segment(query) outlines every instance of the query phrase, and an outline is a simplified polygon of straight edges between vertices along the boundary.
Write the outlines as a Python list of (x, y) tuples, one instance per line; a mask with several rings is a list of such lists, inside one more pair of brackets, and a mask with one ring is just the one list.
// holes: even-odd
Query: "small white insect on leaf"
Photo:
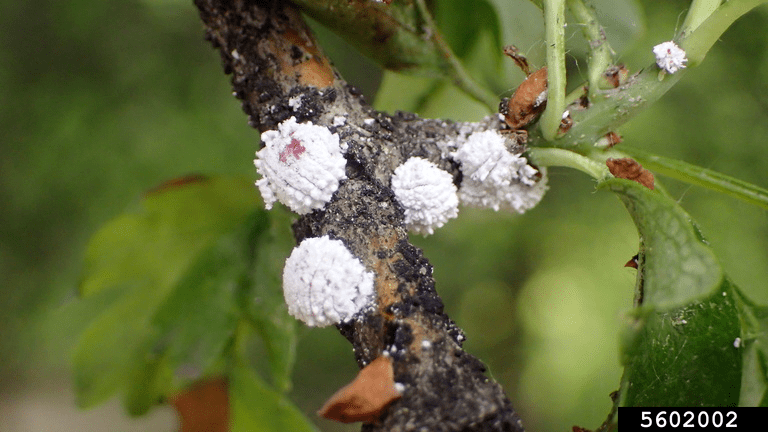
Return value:
[(422, 158), (412, 157), (395, 170), (391, 180), (391, 185), (397, 199), (404, 208), (406, 225), (409, 230), (425, 235), (433, 233), (435, 229), (444, 225), (449, 219), (454, 218), (458, 215), (458, 201), (457, 190), (449, 173), (437, 167), (434, 163)]
[(685, 67), (687, 62), (686, 54), (684, 50), (671, 41), (667, 41), (653, 47), (653, 50), (656, 60), (657, 65), (668, 73), (672, 74)]
[(266, 146), (257, 152), (257, 158), (254, 162), (258, 172), (263, 178), (255, 182), (261, 193), (267, 209), (271, 209), (275, 201), (279, 201), (298, 214), (306, 214), (316, 209), (323, 208), (338, 188), (341, 180), (346, 178), (345, 171), (346, 161), (342, 153), (338, 135), (330, 132), (327, 128), (314, 125), (310, 122), (298, 124), (294, 116), (280, 124), (277, 130), (262, 133), (261, 138)]
[(283, 273), (283, 285), (284, 297), (290, 314), (310, 326), (323, 327), (349, 320), (355, 314), (374, 301), (374, 273), (367, 270), (360, 260), (353, 256), (342, 241), (323, 237), (306, 239), (294, 249), (286, 261)]
[(522, 213), (538, 204), (547, 189), (545, 171), (536, 169), (529, 165), (526, 158), (510, 153), (505, 145), (505, 138), (496, 131), (474, 132), (452, 155), (461, 165), (461, 169), (464, 176), (459, 193), (459, 198), (464, 204), (476, 207), (491, 208), (497, 211), (501, 209)]

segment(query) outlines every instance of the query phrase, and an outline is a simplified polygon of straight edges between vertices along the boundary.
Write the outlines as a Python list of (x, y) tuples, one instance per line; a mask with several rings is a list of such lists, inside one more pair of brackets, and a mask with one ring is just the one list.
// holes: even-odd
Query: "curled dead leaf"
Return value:
[(380, 356), (362, 369), (351, 383), (337, 391), (324, 405), (318, 412), (319, 416), (332, 420), (347, 423), (362, 421), (368, 423), (376, 422), (387, 406), (402, 396), (395, 386), (392, 360), (388, 357)]
[(622, 178), (635, 181), (647, 187), (652, 190), (654, 189), (654, 177), (652, 173), (644, 168), (636, 161), (631, 158), (624, 158), (614, 159), (610, 158), (606, 160), (606, 164), (611, 174), (618, 178)]
[(180, 432), (225, 432), (229, 430), (229, 409), (228, 388), (226, 380), (222, 376), (210, 380), (198, 383), (171, 398), (171, 402), (178, 413), (180, 420)]
[(636, 269), (640, 268), (639, 267), (639, 254), (635, 254), (627, 263), (625, 263), (624, 267), (628, 267)]
[(518, 129), (528, 124), (532, 121), (543, 111), (546, 106), (547, 94), (547, 68), (543, 67), (530, 75), (522, 82), (508, 102), (506, 107), (502, 111), (506, 121), (509, 126), (514, 129)]
[(513, 45), (510, 45), (503, 48), (504, 54), (511, 58), (520, 69), (524, 72), (526, 76), (530, 75), (530, 67), (526, 57), (521, 53), (517, 47)]

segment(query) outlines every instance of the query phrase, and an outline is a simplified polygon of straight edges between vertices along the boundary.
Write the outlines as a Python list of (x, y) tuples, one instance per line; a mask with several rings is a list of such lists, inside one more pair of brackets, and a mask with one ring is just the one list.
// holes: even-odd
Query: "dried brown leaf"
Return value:
[(352, 382), (335, 393), (318, 412), (321, 417), (345, 423), (356, 422), (360, 421), (368, 423), (376, 422), (387, 406), (402, 396), (394, 386), (394, 376), (392, 362), (389, 357), (380, 356), (363, 368)]
[(508, 46), (504, 47), (504, 54), (511, 58), (516, 64), (525, 74), (526, 76), (530, 76), (530, 67), (526, 57), (521, 53), (517, 47), (513, 45)]
[(627, 267), (637, 269), (639, 268), (639, 254), (635, 254), (627, 263), (625, 263), (624, 267)]
[(636, 161), (630, 158), (626, 158), (614, 159), (610, 158), (606, 160), (606, 164), (611, 174), (618, 178), (622, 178), (635, 181), (647, 187), (652, 190), (654, 189), (654, 177), (652, 173), (644, 168)]
[(171, 398), (171, 402), (178, 413), (181, 425), (180, 432), (227, 432), (229, 428), (229, 405), (227, 384), (224, 378), (219, 377), (193, 385), (185, 391)]

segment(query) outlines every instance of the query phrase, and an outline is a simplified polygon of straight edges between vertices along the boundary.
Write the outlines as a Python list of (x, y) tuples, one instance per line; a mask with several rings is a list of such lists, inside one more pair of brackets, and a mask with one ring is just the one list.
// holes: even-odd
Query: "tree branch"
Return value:
[(484, 364), (462, 350), (463, 333), (443, 311), (443, 304), (435, 289), (431, 266), (420, 250), (409, 243), (402, 208), (389, 187), (393, 170), (411, 156), (426, 158), (452, 174), (457, 185), (462, 181), (457, 163), (444, 155), (446, 142), (455, 141), (476, 131), (501, 128), (497, 116), (480, 123), (458, 123), (421, 119), (412, 114), (400, 113), (393, 116), (374, 111), (354, 88), (344, 82), (321, 51), (297, 10), (286, 2), (274, 0), (196, 0), (208, 39), (220, 51), (226, 73), (231, 73), (234, 94), (240, 99), (252, 125), (262, 131), (273, 129), (281, 122), (293, 116), (300, 122), (310, 121), (336, 132), (347, 146), (347, 176), (325, 208), (301, 217), (293, 226), (296, 240), (326, 235), (341, 240), (375, 275), (376, 307), (338, 328), (352, 344), (358, 364), (362, 367), (386, 352), (392, 357), (396, 382), (404, 384), (403, 397), (390, 406), (377, 424), (367, 424), (362, 428), (367, 431), (429, 430), (451, 431), (474, 430), (523, 432), (521, 422), (499, 385), (486, 377)]

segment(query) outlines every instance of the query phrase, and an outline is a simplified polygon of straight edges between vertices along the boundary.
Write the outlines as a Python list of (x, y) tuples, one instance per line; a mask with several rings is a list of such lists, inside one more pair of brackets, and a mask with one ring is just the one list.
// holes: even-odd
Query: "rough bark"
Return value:
[[(478, 130), (501, 127), (497, 118), (474, 124), (421, 119), (412, 114), (398, 113), (393, 116), (373, 110), (355, 88), (344, 82), (321, 51), (297, 10), (287, 2), (272, 0), (195, 0), (206, 28), (206, 38), (220, 51), (225, 72), (232, 75), (234, 94), (239, 98), (252, 126), (262, 131), (273, 129), (282, 121), (294, 115), (300, 123), (308, 121), (331, 128), (347, 146), (347, 177), (326, 208), (301, 217), (294, 226), (296, 240), (325, 235), (341, 240), (376, 276), (377, 307), (366, 311), (351, 321), (337, 327), (352, 344), (358, 364), (362, 367), (386, 352), (393, 360), (395, 381), (405, 385), (403, 396), (385, 411), (378, 423), (363, 425), (364, 431), (524, 431), (521, 422), (499, 385), (486, 377), (484, 364), (462, 350), (463, 333), (443, 311), (443, 304), (435, 289), (431, 266), (421, 250), (409, 243), (402, 210), (389, 186), (392, 171), (409, 157), (418, 156), (428, 159), (452, 174), (457, 185), (462, 181), (457, 164), (445, 155), (443, 143)], [(347, 118), (343, 125), (333, 126), (337, 115)]]

